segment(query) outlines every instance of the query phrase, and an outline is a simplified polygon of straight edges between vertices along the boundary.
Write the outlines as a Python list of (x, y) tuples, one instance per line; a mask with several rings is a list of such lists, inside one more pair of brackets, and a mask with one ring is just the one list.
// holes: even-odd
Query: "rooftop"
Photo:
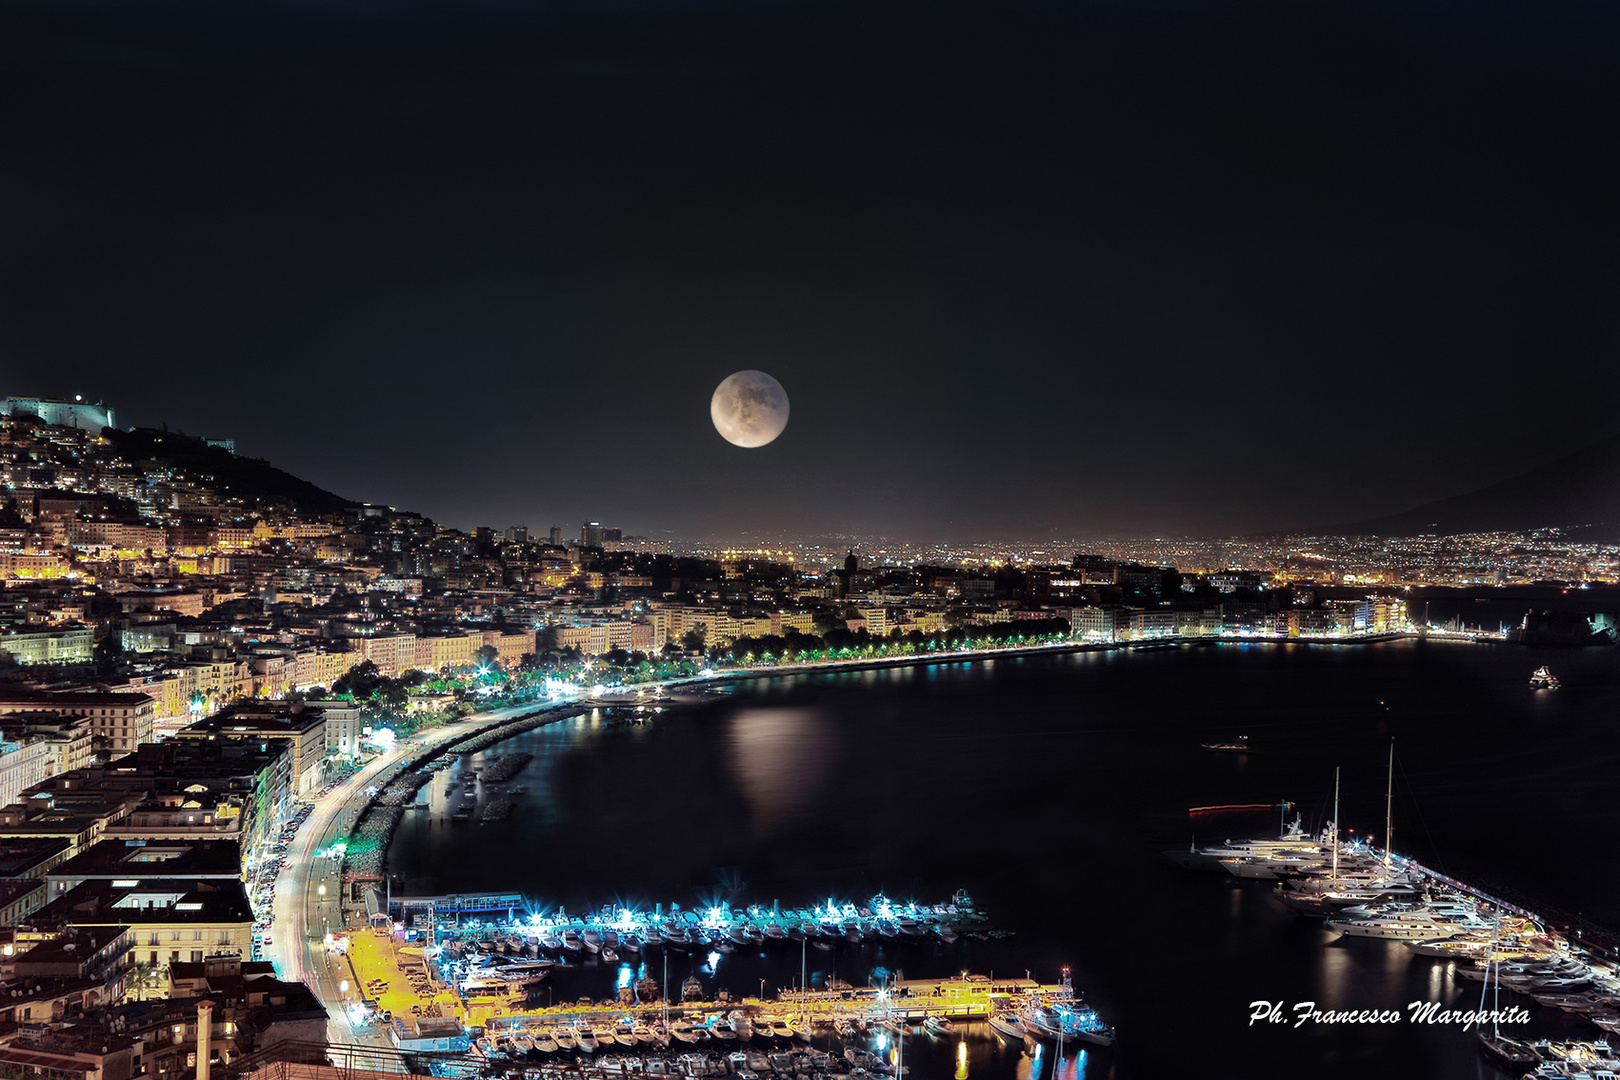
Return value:
[(51, 901), (27, 920), (32, 925), (95, 925), (122, 924), (134, 926), (182, 923), (247, 923), (253, 916), (240, 880), (211, 880), (192, 883), (160, 878), (130, 881), (86, 880)]
[(178, 879), (239, 878), (241, 871), (240, 843), (233, 839), (174, 840), (104, 839), (51, 870), (47, 876), (52, 881), (98, 879)]

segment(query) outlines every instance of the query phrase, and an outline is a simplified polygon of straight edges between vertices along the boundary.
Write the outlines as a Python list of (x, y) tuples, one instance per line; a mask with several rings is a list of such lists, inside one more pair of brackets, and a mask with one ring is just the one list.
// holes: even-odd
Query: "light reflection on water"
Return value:
[(730, 773), (749, 806), (753, 837), (764, 837), (797, 816), (797, 812), (808, 804), (838, 753), (838, 733), (817, 708), (744, 708), (727, 719), (723, 737)]
[(1032, 1052), (1026, 1054), (1019, 1062), (1017, 1070), (1017, 1080), (1084, 1080), (1090, 1052), (1084, 1049), (1065, 1048), (1060, 1056), (1055, 1046), (1037, 1043)]

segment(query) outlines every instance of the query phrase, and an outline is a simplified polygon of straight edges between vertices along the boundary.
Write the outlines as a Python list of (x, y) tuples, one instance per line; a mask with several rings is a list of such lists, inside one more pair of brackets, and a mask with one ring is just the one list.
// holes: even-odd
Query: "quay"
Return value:
[(953, 978), (895, 980), (889, 987), (800, 992), (773, 1001), (750, 996), (731, 1002), (693, 1000), (638, 1004), (613, 1007), (597, 1004), (560, 1005), (490, 1017), (482, 1026), (486, 1037), (575, 1026), (581, 1021), (612, 1024), (626, 1018), (653, 1021), (667, 1016), (695, 1018), (738, 1012), (755, 1019), (795, 1016), (814, 1024), (830, 1025), (839, 1019), (858, 1019), (876, 1023), (889, 1019), (923, 1022), (929, 1017), (971, 1021), (987, 1019), (994, 1011), (1014, 1007), (1037, 994), (1057, 996), (1066, 989), (1058, 984), (1042, 984), (1030, 978), (1000, 979), (973, 975)]

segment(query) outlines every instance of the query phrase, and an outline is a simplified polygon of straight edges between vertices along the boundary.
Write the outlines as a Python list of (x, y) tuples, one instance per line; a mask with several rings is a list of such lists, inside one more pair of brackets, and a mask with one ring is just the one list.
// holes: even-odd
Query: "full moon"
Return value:
[(716, 389), (711, 400), (711, 418), (717, 431), (728, 441), (737, 446), (752, 448), (764, 446), (777, 438), (786, 426), (789, 416), (789, 400), (781, 384), (769, 374), (755, 370), (743, 370), (730, 375)]

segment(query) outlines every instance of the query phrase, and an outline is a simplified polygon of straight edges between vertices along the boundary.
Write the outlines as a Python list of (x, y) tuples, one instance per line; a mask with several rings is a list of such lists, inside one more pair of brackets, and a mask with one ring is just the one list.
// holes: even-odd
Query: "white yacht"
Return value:
[(1468, 920), (1452, 919), (1419, 911), (1411, 911), (1383, 915), (1349, 918), (1334, 918), (1326, 921), (1327, 927), (1347, 936), (1367, 937), (1391, 940), (1428, 940), (1475, 929), (1489, 924), (1476, 916)]

